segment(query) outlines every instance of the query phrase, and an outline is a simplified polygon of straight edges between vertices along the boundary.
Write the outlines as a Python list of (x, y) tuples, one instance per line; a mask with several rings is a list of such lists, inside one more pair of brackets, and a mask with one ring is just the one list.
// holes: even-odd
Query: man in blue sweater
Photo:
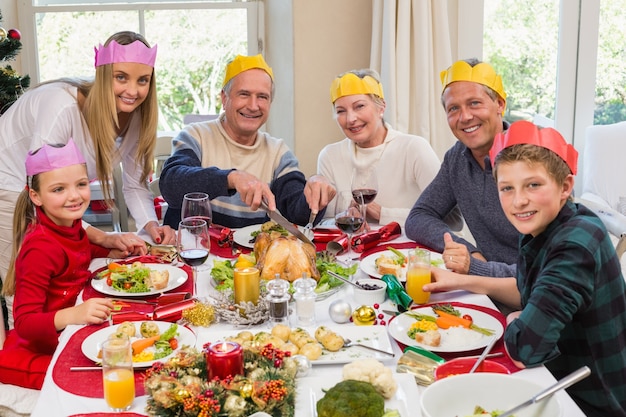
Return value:
[(267, 120), (274, 93), (274, 83), (273, 72), (261, 55), (251, 56), (238, 56), (228, 64), (221, 94), (224, 112), (215, 120), (190, 124), (173, 139), (174, 152), (165, 163), (159, 182), (160, 191), (169, 206), (163, 222), (177, 229), (184, 194), (191, 192), (206, 192), (212, 201), (213, 223), (232, 228), (237, 228), (265, 222), (268, 218), (264, 210), (257, 210), (264, 199), (271, 210), (277, 208), (289, 221), (302, 225), (307, 224), (311, 212), (319, 213), (317, 219), (323, 218), (325, 207), (335, 194), (335, 189), (325, 177), (316, 175), (307, 180), (298, 167), (298, 161), (282, 139), (275, 138), (259, 130)]
[[(408, 217), (405, 226), (407, 236), (418, 243), (442, 253), (447, 268), (460, 273), (496, 277), (514, 277), (516, 269), (518, 233), (505, 216), (502, 210), (488, 157), (495, 135), (509, 128), (502, 118), (506, 104), (506, 97), (501, 78), (489, 64), (471, 59), (464, 61), (458, 61), (441, 73), (443, 88), (441, 99), (452, 132), (458, 141), (445, 155), (438, 174), (417, 200)], [(458, 206), (477, 245), (453, 234), (443, 219)]]

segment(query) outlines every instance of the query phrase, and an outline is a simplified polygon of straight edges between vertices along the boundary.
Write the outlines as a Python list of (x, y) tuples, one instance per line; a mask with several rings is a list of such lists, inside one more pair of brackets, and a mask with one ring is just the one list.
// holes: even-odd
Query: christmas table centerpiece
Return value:
[(246, 417), (256, 412), (263, 411), (275, 417), (294, 417), (295, 399), (295, 379), (298, 368), (298, 361), (291, 357), (288, 352), (283, 352), (268, 344), (258, 350), (247, 349), (243, 350), (243, 375), (228, 376), (222, 379), (217, 376), (210, 380), (211, 346), (206, 344), (201, 352), (194, 348), (185, 347), (167, 362), (154, 364), (146, 373), (145, 387), (148, 396), (146, 411), (152, 416), (179, 417), (195, 416), (202, 417)]

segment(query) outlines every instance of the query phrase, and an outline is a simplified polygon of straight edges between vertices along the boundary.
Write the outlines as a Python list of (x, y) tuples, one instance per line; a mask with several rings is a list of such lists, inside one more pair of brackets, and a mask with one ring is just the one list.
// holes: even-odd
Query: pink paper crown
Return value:
[(101, 44), (98, 49), (94, 47), (95, 55), (95, 67), (115, 63), (122, 63), (126, 62), (146, 64), (154, 68), (154, 64), (156, 59), (157, 45), (150, 48), (139, 40), (137, 40), (127, 45), (122, 45), (113, 39), (106, 47)]
[(25, 162), (27, 176), (31, 176), (76, 164), (84, 164), (85, 160), (83, 156), (71, 138), (63, 147), (56, 147), (45, 143), (42, 147), (35, 151), (30, 151)]
[(572, 145), (567, 143), (560, 133), (556, 130), (552, 128), (540, 128), (528, 121), (518, 121), (511, 124), (508, 130), (495, 136), (494, 142), (490, 150), (489, 155), (492, 166), (494, 165), (497, 155), (505, 148), (518, 144), (530, 144), (542, 147), (550, 150), (557, 154), (568, 166), (574, 176), (577, 171), (577, 165), (578, 153)]

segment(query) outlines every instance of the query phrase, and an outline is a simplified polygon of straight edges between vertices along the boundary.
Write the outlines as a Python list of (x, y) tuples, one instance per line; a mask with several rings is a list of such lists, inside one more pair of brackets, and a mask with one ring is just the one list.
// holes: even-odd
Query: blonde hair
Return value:
[[(113, 162), (115, 154), (115, 142), (119, 125), (113, 89), (113, 64), (106, 64), (96, 68), (95, 80), (89, 80), (78, 78), (64, 78), (43, 83), (64, 82), (76, 87), (85, 98), (85, 102), (82, 111), (92, 139), (96, 157), (96, 174), (103, 187), (103, 194), (108, 205), (113, 206), (112, 190), (111, 183), (113, 179)], [(153, 167), (153, 155), (156, 142), (158, 119), (158, 108), (155, 73), (153, 69), (147, 96), (143, 103), (135, 111), (141, 111), (141, 126), (135, 158), (136, 163), (142, 167), (140, 182), (146, 184)], [(123, 46), (138, 40), (150, 47), (142, 35), (129, 31), (123, 31), (112, 35), (104, 44), (108, 45), (113, 39)]]
[[(13, 236), (14, 240), (12, 245), (11, 260), (2, 287), (2, 296), (9, 296), (14, 295), (15, 291), (15, 263), (25, 235), (29, 228), (37, 222), (35, 211), (35, 205), (31, 200), (29, 194), (29, 189), (25, 188), (19, 195), (15, 206), (13, 220)], [(39, 174), (31, 177), (31, 188), (38, 193), (40, 188)]]

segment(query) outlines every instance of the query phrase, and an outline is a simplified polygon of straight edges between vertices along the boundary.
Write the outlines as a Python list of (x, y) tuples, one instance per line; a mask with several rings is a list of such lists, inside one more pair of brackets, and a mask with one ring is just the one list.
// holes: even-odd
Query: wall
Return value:
[(303, 172), (308, 176), (316, 173), (317, 155), (324, 146), (345, 137), (332, 117), (332, 108), (329, 96), (331, 82), (337, 75), (350, 69), (369, 67), (372, 13), (370, 0), (292, 0), (266, 0), (266, 58), (276, 72), (277, 89), (267, 130), (274, 135), (285, 139), (298, 158)]

